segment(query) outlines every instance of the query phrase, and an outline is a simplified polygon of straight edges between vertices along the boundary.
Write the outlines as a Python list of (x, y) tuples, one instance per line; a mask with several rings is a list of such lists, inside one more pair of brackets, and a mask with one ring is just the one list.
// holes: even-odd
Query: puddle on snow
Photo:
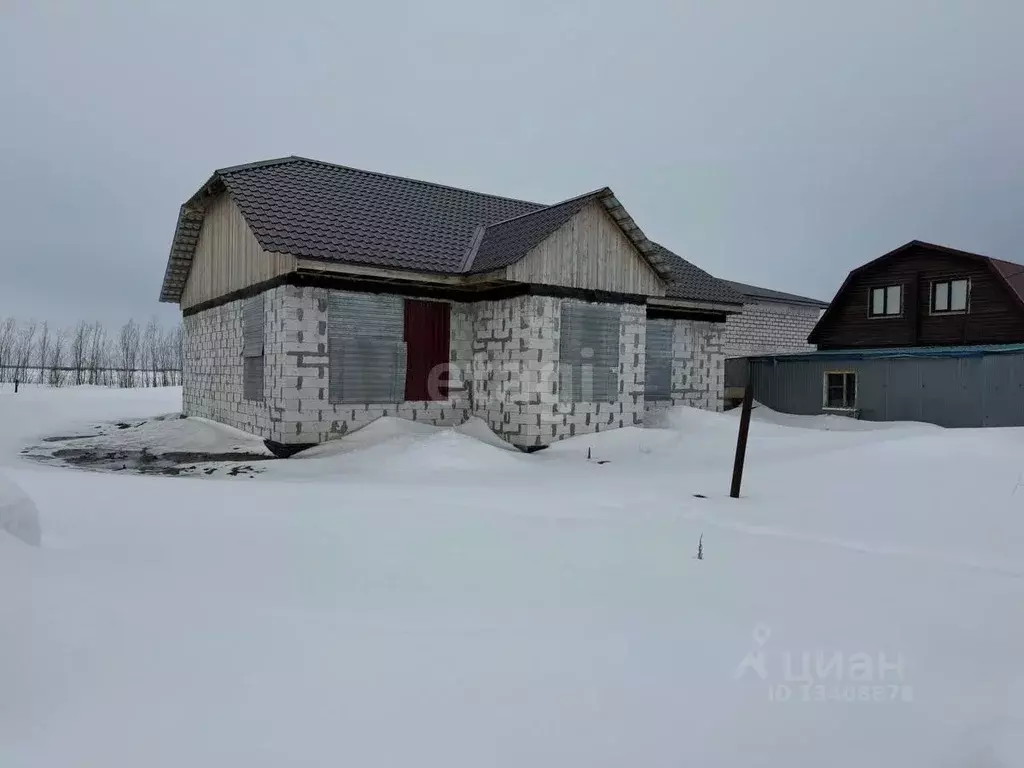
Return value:
[[(133, 430), (144, 425), (148, 422), (116, 422), (94, 426), (96, 433), (63, 435), (40, 438), (40, 445), (25, 448), (21, 453), (26, 458), (42, 463), (97, 471), (170, 476), (208, 476), (252, 477), (262, 472), (260, 463), (277, 458), (270, 454), (235, 451), (222, 452), (161, 450), (150, 447), (118, 447), (119, 437), (125, 430)], [(80, 445), (83, 440), (96, 440), (96, 445)], [(158, 422), (166, 420), (168, 416), (161, 416), (147, 421)]]

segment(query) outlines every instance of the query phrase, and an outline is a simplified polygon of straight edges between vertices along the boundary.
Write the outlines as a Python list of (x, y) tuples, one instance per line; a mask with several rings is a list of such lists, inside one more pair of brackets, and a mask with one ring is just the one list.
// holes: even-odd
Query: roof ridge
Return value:
[(215, 169), (214, 176), (238, 172), (247, 170), (284, 164), (293, 162), (300, 158), (293, 155), (241, 164)]
[[(1024, 264), (1017, 262), (995, 257), (984, 257), (989, 259), (990, 261), (1008, 265), (1017, 268), (1022, 271), (1024, 271)], [(1019, 274), (1019, 272), (1015, 272), (1012, 274)]]
[[(488, 271), (513, 264), (565, 223), (571, 217), (590, 204), (612, 194), (607, 186), (602, 188), (524, 213), (484, 225), (475, 233), (463, 262), (461, 273)], [(514, 253), (505, 252), (501, 258), (495, 256), (495, 248), (503, 242), (507, 247), (511, 236)]]
[(287, 157), (253, 163), (225, 170), (232, 171), (240, 169), (244, 170), (250, 167), (256, 168), (268, 165), (282, 164), (288, 162), (303, 162), (334, 169), (354, 172), (379, 177), (403, 181), (425, 186), (496, 199), (504, 201), (538, 206), (542, 208), (548, 205), (543, 203), (498, 195), (410, 177), (359, 168), (297, 155), (291, 155)]
[(764, 294), (751, 293), (747, 293), (742, 289), (751, 289), (754, 291), (761, 291), (785, 297), (790, 300), (794, 300), (826, 306), (827, 302), (811, 297), (771, 288), (722, 278), (717, 278), (743, 295), (764, 297)]
[(970, 251), (946, 245), (918, 239), (913, 239), (907, 243), (883, 255), (883, 257), (893, 254), (908, 247), (915, 246), (938, 251), (954, 255), (964, 256), (985, 259), (991, 261), (998, 261), (1019, 266), (1024, 266), (1021, 262), (1012, 261), (1005, 259), (980, 253), (975, 251)]
[(569, 198), (549, 205), (545, 205), (533, 211), (531, 211), (485, 225), (485, 229), (490, 229), (497, 226), (502, 225), (555, 208), (581, 200), (588, 197), (596, 197), (607, 190), (611, 189), (606, 186), (599, 189)]
[(470, 270), (478, 252), (485, 233), (487, 229), (487, 225), (478, 225), (475, 229), (472, 235), (461, 264), (459, 268), (459, 273), (467, 272)]

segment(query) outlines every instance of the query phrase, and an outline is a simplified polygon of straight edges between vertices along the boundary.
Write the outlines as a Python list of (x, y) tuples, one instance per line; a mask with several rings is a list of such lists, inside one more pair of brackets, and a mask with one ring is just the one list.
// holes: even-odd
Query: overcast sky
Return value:
[(120, 324), (127, 316), (176, 318), (177, 306), (156, 303), (178, 206), (218, 167), (292, 154), (549, 203), (609, 184), (647, 234), (717, 276), (829, 299), (849, 269), (915, 237), (1013, 260), (1024, 260), (1024, 45), (1024, 3), (1009, 1), (944, 2), (792, 0), (611, 2), (551, 0), (388, 2), (185, 0), (166, 2), (0, 0), (0, 317), (11, 314), (69, 324), (82, 317)]

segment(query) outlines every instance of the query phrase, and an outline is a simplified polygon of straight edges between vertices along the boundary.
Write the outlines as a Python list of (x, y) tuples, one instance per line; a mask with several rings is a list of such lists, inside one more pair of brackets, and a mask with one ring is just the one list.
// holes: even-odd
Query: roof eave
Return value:
[(674, 308), (690, 310), (697, 310), (728, 314), (737, 314), (743, 312), (743, 305), (738, 303), (714, 301), (707, 301), (666, 297), (648, 297), (647, 305), (654, 307)]
[(666, 264), (659, 256), (653, 242), (646, 235), (608, 186), (595, 193), (607, 212), (662, 281), (667, 285), (671, 282), (671, 274)]

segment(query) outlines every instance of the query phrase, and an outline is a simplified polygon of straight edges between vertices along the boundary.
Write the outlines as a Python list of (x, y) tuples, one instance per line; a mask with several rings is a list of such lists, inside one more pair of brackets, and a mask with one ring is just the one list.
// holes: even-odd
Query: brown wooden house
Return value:
[(821, 350), (932, 346), (1009, 344), (1024, 342), (1024, 265), (915, 240), (851, 271), (826, 311), (807, 338)]

